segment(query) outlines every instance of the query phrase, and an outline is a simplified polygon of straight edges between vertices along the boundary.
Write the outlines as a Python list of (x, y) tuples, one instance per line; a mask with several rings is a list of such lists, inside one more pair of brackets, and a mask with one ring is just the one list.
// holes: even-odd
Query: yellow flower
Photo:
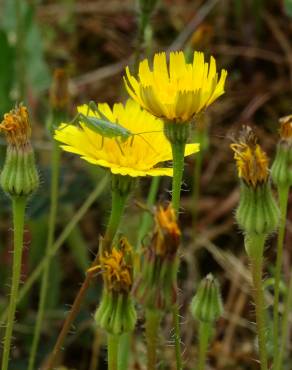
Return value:
[[(158, 164), (172, 159), (172, 154), (171, 147), (163, 132), (163, 122), (157, 119), (144, 110), (142, 110), (138, 104), (129, 99), (125, 105), (120, 103), (114, 104), (113, 109), (106, 104), (99, 104), (98, 108), (105, 115), (109, 121), (119, 124), (138, 135), (130, 136), (128, 140), (124, 141), (118, 138), (107, 138), (87, 128), (85, 124), (81, 122), (81, 129), (72, 125), (62, 124), (59, 129), (55, 131), (55, 139), (63, 143), (62, 148), (66, 151), (78, 154), (85, 160), (93, 164), (109, 168), (113, 174), (128, 175), (132, 177), (145, 176), (172, 176), (173, 168), (157, 167)], [(185, 155), (189, 155), (199, 150), (199, 144), (190, 144), (186, 146)], [(88, 111), (88, 107), (84, 105), (78, 107), (78, 111), (86, 115)], [(89, 115), (98, 117), (97, 113), (89, 111)]]
[(224, 93), (224, 85), (227, 74), (227, 70), (222, 70), (219, 79), (216, 70), (216, 64), (215, 60), (212, 56), (209, 63), (204, 61), (204, 54), (200, 52), (195, 52), (192, 64), (186, 62), (183, 52), (171, 52), (169, 58), (169, 66), (167, 63), (165, 53), (159, 53), (154, 55), (153, 70), (150, 70), (147, 58), (139, 64), (139, 71), (137, 79), (131, 75), (128, 66), (126, 69), (126, 76), (124, 79), (127, 90), (131, 97), (152, 114), (158, 117), (177, 122), (188, 122), (199, 112), (208, 106)]
[(269, 175), (268, 162), (268, 158), (266, 154), (257, 142), (258, 140), (251, 129), (246, 126), (243, 130), (240, 137), (239, 142), (231, 144), (231, 148), (234, 152), (234, 158), (237, 163), (238, 172), (238, 176), (244, 180), (248, 185), (252, 185), (254, 187), (260, 183), (265, 183), (267, 180)]

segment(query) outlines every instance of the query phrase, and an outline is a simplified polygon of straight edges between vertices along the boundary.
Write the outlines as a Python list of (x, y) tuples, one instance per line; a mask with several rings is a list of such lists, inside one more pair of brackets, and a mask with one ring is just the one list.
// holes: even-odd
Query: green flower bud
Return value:
[(3, 169), (0, 176), (0, 182), (3, 189), (9, 196), (29, 196), (39, 187), (39, 176), (35, 165), (34, 152), (30, 142), (30, 137), (31, 131), (27, 109), (21, 105), (5, 115), (4, 119), (0, 125), (0, 130), (5, 133), (8, 145)]
[(142, 269), (133, 288), (133, 293), (138, 302), (149, 309), (158, 310), (168, 310), (176, 303), (177, 297), (177, 279), (178, 261), (177, 252), (180, 241), (180, 231), (177, 225), (175, 214), (173, 209), (170, 204), (166, 210), (159, 206), (155, 216), (156, 220), (156, 228), (150, 246), (145, 249), (145, 253), (142, 259)]
[(124, 333), (130, 332), (134, 330), (136, 324), (137, 318), (136, 312), (133, 301), (131, 297), (128, 293), (109, 291), (106, 289), (104, 289), (101, 301), (99, 306), (95, 314), (95, 320), (98, 325), (109, 333), (111, 334), (120, 335)]
[(200, 283), (196, 294), (192, 300), (191, 305), (191, 312), (194, 318), (200, 321), (205, 322), (211, 323), (215, 321), (222, 315), (223, 311), (223, 307), (222, 302), (219, 285), (217, 280), (211, 275), (213, 274), (208, 274)]
[(272, 179), (275, 184), (280, 187), (290, 187), (292, 184), (292, 146), (287, 145), (281, 142), (278, 144), (276, 156), (271, 169), (271, 173)]
[(246, 184), (242, 180), (240, 188), (240, 198), (239, 205), (236, 211), (236, 220), (241, 229), (246, 233), (267, 235), (275, 231), (279, 222), (279, 218), (280, 216), (278, 207), (272, 193), (270, 182), (268, 181), (262, 184), (258, 184), (255, 188)]
[(279, 187), (290, 187), (292, 184), (292, 116), (288, 116), (280, 119), (281, 128), (280, 129), (280, 137), (281, 139), (277, 147), (277, 151), (275, 159), (271, 170), (272, 178), (275, 184)]

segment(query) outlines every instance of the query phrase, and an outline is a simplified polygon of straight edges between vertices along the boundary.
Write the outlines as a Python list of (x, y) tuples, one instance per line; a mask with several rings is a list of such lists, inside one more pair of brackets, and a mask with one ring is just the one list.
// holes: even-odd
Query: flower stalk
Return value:
[(3, 120), (0, 125), (0, 131), (4, 132), (7, 142), (7, 148), (4, 166), (1, 173), (0, 180), (2, 188), (12, 201), (13, 220), (14, 228), (14, 249), (12, 275), (12, 281), (7, 323), (5, 333), (2, 361), (2, 370), (7, 370), (9, 365), (9, 359), (12, 336), (20, 281), (22, 258), (25, 209), (28, 198), (37, 188), (39, 183), (38, 175), (34, 159), (34, 152), (30, 142), (31, 128), (27, 108), (22, 105), (19, 105), (5, 115)]
[(161, 318), (161, 314), (158, 310), (146, 309), (146, 324), (145, 331), (147, 347), (147, 370), (155, 370), (157, 362), (157, 348), (159, 341), (159, 330)]
[(238, 142), (231, 144), (238, 171), (238, 175), (241, 180), (239, 205), (236, 211), (236, 219), (238, 224), (245, 234), (245, 249), (250, 260), (250, 264), (253, 286), (253, 294), (255, 305), (259, 355), (261, 370), (268, 370), (268, 365), (267, 349), (265, 304), (264, 299), (264, 291), (262, 282), (264, 249), (265, 242), (268, 236), (277, 228), (279, 221), (279, 211), (272, 193), (269, 175), (268, 160), (267, 156), (258, 143), (258, 139), (250, 127), (244, 126), (239, 136)]
[[(58, 359), (59, 354), (64, 344), (67, 335), (71, 327), (71, 326), (80, 310), (80, 308), (93, 277), (91, 270), (97, 266), (99, 259), (99, 254), (97, 254), (89, 269), (83, 282), (76, 296), (73, 304), (67, 316), (48, 361), (45, 365), (44, 370), (51, 370), (55, 365)], [(130, 188), (126, 186), (126, 181), (129, 186), (129, 179), (126, 179), (125, 184), (122, 188), (118, 189), (118, 184), (122, 184), (122, 176), (112, 175), (112, 205), (110, 219), (105, 233), (105, 237), (103, 245), (104, 251), (109, 250), (111, 243), (114, 238), (119, 226), (123, 212), (127, 198), (129, 194), (126, 190), (130, 190)]]
[[(57, 69), (55, 72), (50, 96), (51, 106), (51, 117), (48, 128), (51, 136), (55, 127), (57, 127), (67, 118), (68, 112), (69, 99), (68, 88), (68, 78), (64, 69)], [(56, 226), (56, 219), (58, 208), (59, 186), (60, 161), (61, 155), (61, 151), (57, 142), (52, 138), (51, 171), (50, 208), (49, 214), (46, 253), (48, 256), (53, 246)], [(34, 330), (34, 334), (30, 352), (28, 370), (32, 370), (34, 369), (37, 350), (41, 334), (41, 330), (45, 312), (47, 292), (49, 286), (50, 264), (50, 259), (48, 259), (44, 267), (41, 283), (38, 310)]]
[(260, 364), (261, 370), (268, 370), (267, 342), (266, 329), (267, 328), (266, 323), (265, 305), (264, 296), (264, 291), (262, 282), (263, 260), (263, 254), (266, 235), (247, 234), (245, 237), (245, 246), (250, 258), (251, 266), (251, 270), (253, 285), (253, 295), (255, 304), (256, 318), (258, 340), (259, 354)]
[(213, 328), (217, 319), (222, 315), (223, 309), (220, 290), (219, 285), (216, 279), (209, 273), (200, 283), (196, 294), (192, 300), (191, 305), (191, 312), (194, 318), (199, 321), (199, 353), (198, 362), (196, 370), (204, 370), (206, 365), (207, 352), (209, 343)]
[(11, 343), (16, 309), (21, 272), (23, 244), (23, 237), (24, 225), (25, 209), (27, 201), (27, 197), (20, 197), (14, 196), (12, 199), (13, 216), (14, 232), (14, 245), (13, 260), (12, 281), (10, 294), (10, 298), (7, 321), (5, 332), (3, 351), (2, 358), (2, 370), (7, 370), (8, 368)]
[[(280, 294), (280, 288), (282, 265), (284, 243), (286, 222), (288, 203), (289, 190), (292, 183), (292, 117), (288, 116), (280, 119), (280, 139), (277, 146), (276, 156), (272, 166), (271, 173), (273, 181), (277, 187), (278, 193), (280, 212), (280, 219), (277, 244), (277, 252), (275, 272), (274, 297), (273, 316), (273, 333), (274, 355), (274, 364), (281, 367), (282, 359), (278, 359), (283, 355), (282, 345), (280, 345), (280, 350), (279, 352), (280, 334), (279, 330), (280, 326), (279, 304)], [(284, 330), (281, 336), (285, 336), (284, 332), (287, 331), (283, 325)], [(283, 321), (285, 321), (284, 317), (285, 313), (284, 312)]]

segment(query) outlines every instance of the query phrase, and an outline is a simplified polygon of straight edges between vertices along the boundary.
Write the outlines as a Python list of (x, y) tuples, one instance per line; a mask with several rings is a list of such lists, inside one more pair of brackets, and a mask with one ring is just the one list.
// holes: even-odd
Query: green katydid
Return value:
[[(116, 122), (111, 122), (98, 108), (96, 104), (91, 100), (88, 105), (88, 110), (86, 115), (80, 112), (74, 117), (70, 124), (73, 124), (82, 122), (86, 127), (102, 136), (102, 145), (103, 147), (104, 138), (111, 138), (115, 139), (122, 153), (123, 153), (120, 142), (124, 143), (131, 137), (131, 146), (135, 137), (144, 134), (150, 133), (161, 132), (162, 131), (151, 131), (138, 133), (134, 133), (129, 130)], [(139, 136), (145, 141), (154, 151), (154, 149), (148, 141), (143, 136)], [(97, 114), (100, 118), (96, 116), (89, 116), (89, 110)]]

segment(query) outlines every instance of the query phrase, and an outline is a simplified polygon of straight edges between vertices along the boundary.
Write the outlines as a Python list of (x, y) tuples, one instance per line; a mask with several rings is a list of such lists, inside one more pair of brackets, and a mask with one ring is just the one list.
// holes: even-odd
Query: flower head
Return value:
[(26, 107), (20, 104), (21, 105), (17, 106), (12, 110), (4, 115), (4, 118), (0, 125), (0, 133), (1, 131), (5, 134), (8, 144), (14, 145), (18, 147), (25, 145), (29, 141), (31, 134), (31, 129), (28, 112)]
[(250, 127), (244, 126), (242, 130), (241, 134), (237, 143), (231, 144), (231, 148), (234, 152), (234, 159), (236, 160), (238, 172), (238, 176), (244, 180), (247, 184), (256, 187), (257, 184), (266, 182), (268, 178), (269, 174), (268, 163), (268, 158), (266, 154), (262, 149), (258, 143), (258, 139), (253, 132)]
[(101, 249), (100, 264), (96, 267), (102, 271), (104, 282), (103, 294), (99, 305), (95, 314), (95, 322), (108, 332), (119, 335), (133, 330), (135, 326), (137, 318), (133, 300), (130, 291), (132, 286), (133, 274), (133, 251), (127, 240), (125, 238), (121, 238), (117, 246), (113, 246), (110, 252), (103, 252)]
[[(78, 154), (85, 160), (93, 164), (109, 168), (113, 174), (128, 175), (132, 177), (145, 176), (172, 176), (172, 168), (158, 167), (157, 165), (161, 162), (167, 161), (172, 159), (171, 147), (164, 135), (163, 130), (163, 122), (157, 119), (144, 110), (142, 110), (138, 104), (129, 99), (125, 105), (120, 103), (114, 104), (113, 109), (106, 104), (99, 104), (98, 109), (110, 122), (117, 123), (129, 130), (133, 134), (126, 140), (122, 140), (118, 137), (114, 138), (110, 138), (103, 136), (88, 128), (84, 122), (81, 122), (81, 129), (72, 125), (61, 124), (60, 129), (55, 131), (55, 139), (63, 143), (62, 148), (67, 151)], [(78, 107), (78, 111), (86, 115), (99, 117), (98, 113), (92, 111), (85, 105)], [(198, 144), (190, 144), (186, 147), (185, 156), (197, 152), (199, 148)]]
[(280, 138), (285, 141), (290, 142), (292, 143), (292, 115), (290, 115), (288, 116), (283, 117), (279, 120), (280, 122)]
[(123, 237), (120, 241), (120, 247), (118, 248), (114, 246), (110, 252), (106, 251), (100, 257), (100, 264), (99, 266), (102, 272), (107, 289), (111, 291), (122, 292), (127, 292), (131, 289), (132, 285), (132, 272), (133, 268), (132, 263), (132, 248)]
[(166, 208), (159, 206), (155, 214), (155, 219), (156, 229), (154, 235), (154, 240), (153, 245), (156, 254), (164, 256), (167, 254), (175, 254), (179, 245), (180, 241), (181, 232), (176, 221), (177, 219), (173, 208), (170, 203)]
[(144, 108), (154, 115), (158, 117), (172, 121), (181, 122), (188, 122), (199, 112), (208, 106), (224, 93), (224, 86), (227, 74), (226, 70), (222, 70), (219, 78), (216, 69), (216, 64), (215, 60), (212, 56), (209, 63), (204, 61), (204, 54), (200, 52), (194, 52), (193, 63), (186, 63), (183, 52), (171, 52), (169, 58), (169, 64), (166, 62), (166, 53), (159, 53), (154, 55), (153, 68), (151, 71), (147, 58), (140, 63), (139, 68), (138, 79), (131, 75), (128, 66), (126, 69), (126, 76), (124, 79), (127, 90), (131, 97), (135, 100)]
[(171, 204), (164, 208), (159, 206), (155, 213), (155, 229), (149, 246), (145, 248), (143, 258), (141, 273), (133, 287), (133, 294), (140, 303), (151, 309), (166, 310), (173, 306), (177, 299), (177, 274), (178, 262), (177, 251), (179, 246), (181, 233), (179, 228), (176, 222), (176, 218), (174, 210)]
[(20, 104), (19, 106), (4, 115), (4, 118), (0, 125), (0, 132), (4, 132), (7, 140), (7, 146), (5, 162), (0, 177), (0, 182), (3, 190), (10, 196), (29, 196), (36, 190), (39, 184), (39, 177), (36, 168), (33, 149), (30, 142), (31, 130), (29, 119), (28, 111), (26, 107)]

